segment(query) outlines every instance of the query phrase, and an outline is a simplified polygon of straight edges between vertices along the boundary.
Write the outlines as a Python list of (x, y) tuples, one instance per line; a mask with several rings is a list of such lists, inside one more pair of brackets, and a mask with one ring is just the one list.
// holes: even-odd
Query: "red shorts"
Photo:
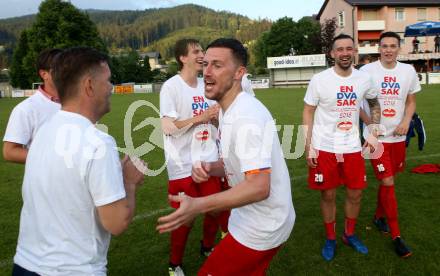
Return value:
[(309, 168), (309, 176), (308, 178), (309, 188), (317, 190), (326, 190), (335, 188), (341, 185), (345, 185), (348, 189), (364, 189), (367, 185), (366, 179), (365, 162), (360, 152), (341, 154), (337, 154), (324, 151), (318, 151), (317, 163), (318, 161), (317, 168)]
[[(222, 191), (222, 184), (219, 177), (210, 177), (207, 182), (199, 183), (195, 183), (191, 177), (187, 177), (182, 179), (170, 180), (169, 182), (168, 189), (168, 193), (172, 195), (178, 195), (179, 193), (183, 193), (191, 197), (207, 196), (212, 194), (217, 193)], [(176, 202), (170, 202), (170, 206), (175, 209), (179, 208), (180, 204)]]
[(381, 157), (377, 159), (370, 159), (375, 174), (377, 179), (381, 180), (387, 177), (393, 176), (398, 173), (403, 171), (405, 167), (406, 149), (405, 141), (394, 143), (382, 143), (384, 147), (384, 151)]
[(209, 275), (216, 276), (221, 276), (250, 275), (254, 276), (261, 275), (265, 275), (271, 261), (278, 251), (280, 247), (277, 247), (269, 250), (261, 251), (251, 249), (241, 244), (233, 238), (231, 234), (228, 234), (214, 249), (201, 268), (198, 273), (198, 276), (205, 276)]

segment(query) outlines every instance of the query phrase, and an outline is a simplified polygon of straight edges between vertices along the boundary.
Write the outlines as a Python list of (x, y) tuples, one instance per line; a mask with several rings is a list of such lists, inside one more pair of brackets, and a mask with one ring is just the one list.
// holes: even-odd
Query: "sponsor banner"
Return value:
[(12, 97), (15, 98), (20, 97), (24, 97), (25, 95), (25, 91), (23, 90), (12, 90)]
[(113, 90), (115, 94), (130, 94), (134, 92), (134, 85), (131, 84), (127, 85), (123, 84), (124, 85), (115, 85)]
[(153, 84), (140, 84), (138, 85), (134, 85), (134, 93), (152, 93), (153, 91)]
[(269, 88), (269, 79), (251, 79), (252, 88), (255, 89), (262, 89)]
[(428, 84), (427, 77), (427, 73), (417, 73), (419, 80), (420, 84)]
[(429, 73), (428, 76), (428, 80), (429, 84), (439, 84), (440, 82), (440, 73)]
[(284, 68), (288, 68), (311, 67), (326, 67), (326, 59), (324, 54), (319, 54), (317, 55), (313, 55), (293, 56), (271, 57), (267, 57), (267, 66), (269, 69)]

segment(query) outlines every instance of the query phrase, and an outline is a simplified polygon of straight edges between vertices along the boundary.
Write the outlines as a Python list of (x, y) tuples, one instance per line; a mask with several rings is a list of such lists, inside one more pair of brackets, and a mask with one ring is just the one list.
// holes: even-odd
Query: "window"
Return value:
[(346, 12), (342, 11), (338, 13), (338, 27), (340, 28), (344, 28), (345, 24), (345, 13)]
[(378, 15), (377, 10), (373, 9), (364, 9), (366, 10), (362, 10), (362, 20), (367, 21), (377, 20), (378, 19)]
[(405, 17), (404, 8), (395, 8), (395, 20), (398, 21), (404, 21), (405, 19)]
[(417, 20), (420, 21), (426, 21), (426, 17), (427, 19), (426, 15), (427, 11), (426, 13), (426, 8), (417, 8)]

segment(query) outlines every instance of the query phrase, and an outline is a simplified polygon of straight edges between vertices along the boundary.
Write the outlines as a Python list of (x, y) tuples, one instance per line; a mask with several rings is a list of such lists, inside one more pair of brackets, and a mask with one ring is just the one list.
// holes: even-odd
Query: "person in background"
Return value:
[(37, 132), (41, 125), (61, 108), (58, 93), (52, 78), (52, 67), (54, 59), (61, 51), (60, 49), (47, 49), (40, 53), (37, 60), (37, 72), (43, 83), (38, 89), (36, 93), (15, 106), (10, 116), (3, 140), (3, 156), (6, 161), (25, 164), (28, 150)]

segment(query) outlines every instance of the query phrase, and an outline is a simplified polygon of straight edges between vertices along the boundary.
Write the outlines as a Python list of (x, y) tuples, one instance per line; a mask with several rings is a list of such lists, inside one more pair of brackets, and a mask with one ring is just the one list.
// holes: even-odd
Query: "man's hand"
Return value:
[(135, 190), (142, 185), (144, 178), (144, 174), (146, 170), (146, 165), (143, 161), (136, 157), (130, 157), (126, 154), (121, 161), (121, 163), (123, 174), (124, 184), (126, 188), (134, 189)]
[(305, 150), (306, 154), (306, 158), (307, 164), (310, 168), (316, 168), (318, 164), (317, 158), (317, 154), (316, 150), (311, 147), (310, 145), (306, 145)]
[(194, 182), (199, 183), (206, 182), (209, 178), (210, 177), (209, 173), (211, 165), (207, 162), (197, 162), (193, 165), (192, 170), (192, 175), (191, 175)]
[(220, 108), (219, 104), (214, 104), (216, 105), (213, 105), (203, 112), (200, 116), (203, 123), (207, 123), (212, 120), (218, 120), (218, 116)]
[(394, 136), (402, 136), (406, 135), (409, 129), (410, 122), (406, 122), (402, 121), (396, 128), (393, 133)]
[(170, 201), (180, 202), (180, 207), (172, 213), (166, 216), (160, 217), (158, 220), (158, 224), (156, 228), (160, 233), (170, 232), (178, 228), (183, 225), (186, 225), (192, 222), (194, 219), (200, 212), (198, 209), (198, 199), (190, 197), (186, 195), (182, 194), (183, 195), (168, 195)]

